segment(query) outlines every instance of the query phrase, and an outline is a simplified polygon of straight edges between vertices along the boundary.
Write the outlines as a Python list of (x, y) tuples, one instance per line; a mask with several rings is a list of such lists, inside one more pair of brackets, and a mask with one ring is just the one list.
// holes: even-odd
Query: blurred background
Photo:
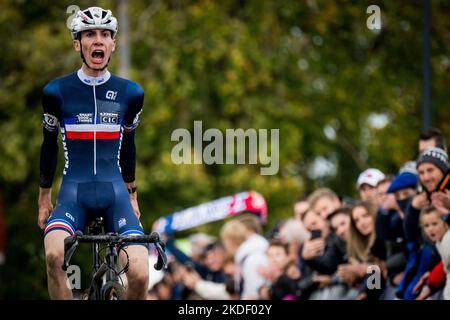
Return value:
[[(96, 1), (95, 5), (111, 9), (119, 19), (118, 48), (110, 63), (109, 70), (139, 83), (145, 90), (144, 109), (136, 135), (137, 151), (137, 182), (143, 227), (149, 230), (156, 219), (182, 209), (246, 190), (255, 190), (265, 197), (268, 208), (267, 230), (279, 219), (291, 216), (294, 200), (321, 186), (330, 187), (341, 196), (354, 197), (357, 193), (355, 182), (359, 172), (371, 166), (391, 174), (413, 155), (417, 155), (417, 139), (422, 126), (422, 11), (420, 1), (328, 1), (324, 0), (276, 1), (261, 0), (187, 1), (177, 0), (117, 1)], [(75, 12), (66, 10), (73, 4), (83, 8), (94, 5), (92, 1), (37, 1), (1, 0), (0, 5), (0, 237), (0, 299), (48, 299), (42, 232), (37, 226), (37, 198), (39, 186), (39, 153), (42, 140), (42, 90), (47, 81), (76, 70), (81, 66), (80, 56), (74, 52), (66, 21)], [(224, 132), (228, 128), (280, 129), (280, 171), (274, 176), (261, 176), (259, 165), (174, 165), (170, 156), (175, 143), (170, 140), (171, 132), (179, 127), (192, 130), (194, 120), (203, 120), (203, 128), (217, 128)], [(450, 2), (442, 0), (433, 0), (431, 10), (431, 89), (432, 103), (431, 124), (449, 134), (450, 96)], [(366, 23), (370, 15), (365, 11), (370, 4), (377, 4), (381, 10), (382, 30), (368, 30)], [(55, 199), (62, 177), (63, 155), (61, 149), (53, 191)], [(195, 231), (217, 234), (222, 222), (197, 227)], [(89, 267), (89, 259), (80, 251), (73, 261)]]

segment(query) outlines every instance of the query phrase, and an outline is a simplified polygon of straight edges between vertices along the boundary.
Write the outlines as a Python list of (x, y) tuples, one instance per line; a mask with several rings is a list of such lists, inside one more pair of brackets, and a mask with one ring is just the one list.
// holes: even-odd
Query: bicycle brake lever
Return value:
[(164, 266), (164, 269), (167, 265), (167, 257), (164, 251), (164, 243), (157, 242), (156, 241), (155, 246), (157, 250), (158, 254), (157, 262), (153, 265), (156, 270), (161, 270)]
[(64, 241), (64, 259), (62, 267), (63, 271), (67, 271), (68, 268), (70, 264), (70, 261), (73, 255), (79, 244), (77, 237), (82, 235), (82, 231), (78, 231), (73, 235), (65, 238)]

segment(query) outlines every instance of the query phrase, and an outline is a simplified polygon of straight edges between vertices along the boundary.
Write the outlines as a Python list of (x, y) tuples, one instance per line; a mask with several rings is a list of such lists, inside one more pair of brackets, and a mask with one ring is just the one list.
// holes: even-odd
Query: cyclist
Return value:
[[(61, 268), (64, 256), (64, 239), (78, 230), (84, 231), (87, 220), (100, 216), (104, 217), (106, 232), (116, 232), (123, 235), (140, 235), (144, 232), (139, 221), (140, 215), (137, 199), (135, 179), (135, 157), (134, 130), (138, 124), (143, 103), (144, 91), (138, 84), (111, 74), (107, 69), (110, 58), (115, 49), (115, 38), (118, 29), (117, 22), (111, 11), (96, 7), (91, 7), (77, 13), (71, 24), (71, 31), (75, 50), (80, 53), (83, 63), (78, 71), (49, 82), (43, 90), (43, 139), (40, 158), (40, 188), (38, 204), (39, 208), (38, 224), (44, 231), (44, 241), (47, 270), (49, 295), (53, 299), (72, 299), (72, 293), (66, 284), (67, 276)], [(130, 245), (127, 249), (130, 261), (127, 277), (128, 288), (125, 296), (130, 299), (145, 299), (148, 283), (148, 248), (141, 245)], [(65, 159), (64, 174), (55, 209), (51, 200), (51, 188), (56, 167), (58, 148), (58, 128), (60, 128)], [(121, 259), (125, 258), (123, 253)]]

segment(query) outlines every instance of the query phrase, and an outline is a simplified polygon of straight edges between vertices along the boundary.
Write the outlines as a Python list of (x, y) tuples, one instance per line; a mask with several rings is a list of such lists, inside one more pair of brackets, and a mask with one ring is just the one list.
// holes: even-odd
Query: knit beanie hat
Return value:
[(417, 169), (420, 165), (421, 164), (426, 162), (434, 165), (438, 168), (445, 174), (448, 172), (449, 166), (449, 160), (448, 156), (444, 150), (440, 148), (435, 147), (431, 147), (424, 150), (422, 154), (419, 157), (417, 161)]

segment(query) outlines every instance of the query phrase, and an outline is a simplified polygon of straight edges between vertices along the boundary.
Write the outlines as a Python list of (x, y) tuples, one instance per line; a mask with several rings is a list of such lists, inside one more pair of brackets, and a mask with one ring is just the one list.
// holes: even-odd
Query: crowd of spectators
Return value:
[(418, 143), (418, 155), (415, 160), (408, 161), (392, 176), (374, 168), (365, 169), (355, 180), (360, 199), (343, 198), (328, 188), (320, 188), (308, 195), (299, 198), (294, 204), (292, 217), (276, 224), (274, 228), (264, 233), (257, 217), (249, 212), (225, 222), (217, 238), (198, 233), (191, 242), (191, 253), (187, 255), (177, 248), (174, 237), (168, 237), (167, 246), (171, 261), (161, 280), (150, 287), (148, 299), (283, 299), (287, 300), (348, 299), (368, 300), (375, 299), (395, 300), (450, 299), (450, 235), (449, 228), (450, 196), (450, 174), (446, 142), (440, 130), (432, 128), (421, 133)]

